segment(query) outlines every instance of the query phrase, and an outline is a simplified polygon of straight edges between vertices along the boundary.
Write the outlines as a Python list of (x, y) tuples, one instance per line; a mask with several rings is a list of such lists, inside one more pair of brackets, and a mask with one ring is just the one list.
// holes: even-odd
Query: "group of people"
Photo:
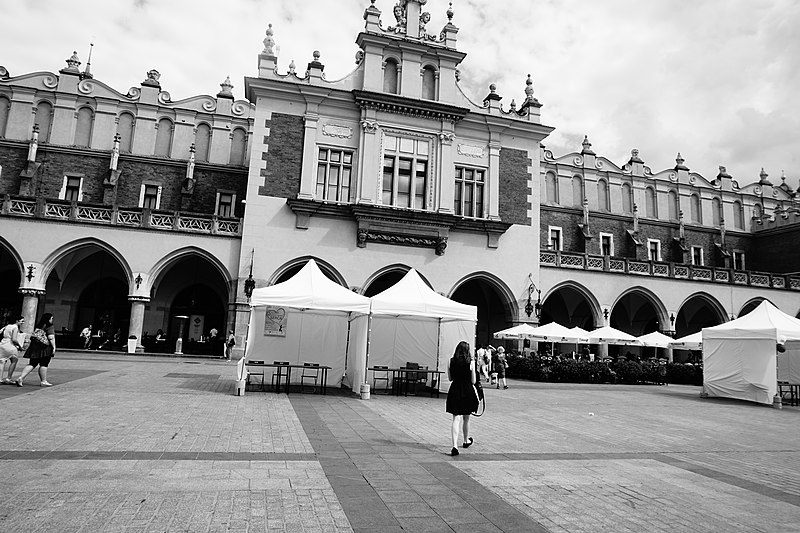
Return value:
[[(25, 349), (26, 334), (21, 331), (25, 319), (22, 315), (18, 315), (0, 330), (0, 383), (22, 387), (25, 379), (32, 371), (38, 368), (38, 372), (40, 379), (40, 386), (45, 387), (53, 386), (47, 379), (47, 373), (50, 362), (56, 351), (56, 346), (53, 315), (49, 313), (44, 313), (36, 324)], [(29, 361), (17, 379), (12, 378), (22, 352)]]
[(446, 405), (446, 411), (452, 415), (451, 436), (452, 441), (451, 456), (459, 456), (459, 436), (463, 437), (460, 443), (461, 448), (467, 449), (475, 442), (470, 433), (470, 416), (478, 410), (480, 400), (478, 392), (478, 387), (484, 378), (490, 383), (496, 382), (498, 390), (502, 379), (503, 389), (508, 389), (505, 374), (507, 365), (504, 347), (495, 348), (490, 345), (486, 348), (479, 346), (474, 356), (468, 342), (462, 340), (456, 347), (453, 357), (449, 361), (447, 369), (447, 375), (451, 383), (447, 396)]

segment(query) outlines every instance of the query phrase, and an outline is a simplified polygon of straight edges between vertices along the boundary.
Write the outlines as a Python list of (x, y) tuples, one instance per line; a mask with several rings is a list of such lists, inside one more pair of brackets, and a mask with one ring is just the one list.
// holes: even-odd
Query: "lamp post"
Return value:
[(248, 278), (244, 282), (244, 291), (249, 303), (256, 284), (252, 274), (253, 272), (254, 249), (252, 249), (251, 254), (251, 261), (249, 270), (249, 274)]
[[(528, 289), (528, 293), (527, 302), (524, 309), (527, 316), (530, 317), (534, 312), (537, 319), (539, 319), (542, 311), (541, 296), (541, 289), (537, 288), (532, 279), (532, 275), (529, 273), (529, 279), (530, 283)], [(537, 300), (534, 304), (531, 299), (534, 289), (537, 293)]]

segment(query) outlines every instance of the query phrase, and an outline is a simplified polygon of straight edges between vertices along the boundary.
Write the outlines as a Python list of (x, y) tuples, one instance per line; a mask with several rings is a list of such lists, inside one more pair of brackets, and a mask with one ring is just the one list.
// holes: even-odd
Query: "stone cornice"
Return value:
[(435, 120), (446, 120), (454, 122), (460, 121), (469, 113), (469, 109), (433, 101), (413, 99), (397, 95), (359, 90), (352, 90), (356, 105), (362, 108), (373, 109), (385, 112)]

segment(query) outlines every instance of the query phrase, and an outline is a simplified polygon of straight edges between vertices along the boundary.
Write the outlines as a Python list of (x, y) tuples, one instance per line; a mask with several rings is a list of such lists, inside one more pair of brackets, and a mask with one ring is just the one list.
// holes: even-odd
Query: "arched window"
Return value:
[(669, 211), (668, 214), (670, 220), (678, 220), (679, 216), (679, 201), (677, 192), (674, 190), (670, 190), (668, 193), (668, 207)]
[(0, 96), (0, 137), (5, 137), (8, 120), (10, 109), (10, 99)]
[(393, 59), (386, 59), (384, 66), (384, 92), (394, 94), (398, 94), (398, 88), (399, 68), (397, 62)]
[(50, 133), (52, 117), (52, 106), (49, 102), (43, 101), (37, 105), (35, 117), (35, 121), (39, 126), (39, 133), (38, 138), (39, 142), (48, 142)]
[(702, 223), (700, 204), (700, 197), (696, 194), (692, 194), (690, 200), (690, 216), (691, 221), (698, 224)]
[(622, 186), (622, 208), (624, 213), (632, 213), (632, 189), (629, 183), (624, 183)]
[(753, 214), (754, 218), (761, 218), (763, 213), (762, 206), (758, 203), (757, 202), (754, 206)]
[(90, 146), (93, 127), (94, 113), (92, 109), (88, 107), (83, 107), (79, 109), (76, 123), (75, 138), (74, 144), (77, 146), (86, 147)]
[(737, 200), (733, 203), (734, 217), (734, 225), (735, 229), (744, 230), (744, 211), (742, 203)]
[(558, 204), (558, 195), (557, 182), (555, 174), (547, 172), (545, 180), (546, 188), (546, 202), (552, 204)]
[(712, 203), (713, 207), (712, 209), (713, 225), (718, 228), (722, 222), (722, 204), (719, 198), (713, 198)]
[(598, 207), (600, 211), (609, 211), (610, 205), (608, 194), (608, 186), (605, 180), (600, 179), (597, 184), (598, 196)]
[(211, 128), (206, 124), (201, 124), (196, 128), (195, 141), (195, 159), (199, 162), (208, 162), (211, 134)]
[(573, 207), (582, 207), (585, 196), (583, 186), (583, 179), (577, 175), (572, 177), (572, 191)]
[(158, 156), (165, 156), (169, 157), (171, 153), (171, 149), (173, 134), (173, 125), (172, 121), (166, 118), (161, 118), (157, 124), (157, 133), (154, 154)]
[(658, 218), (655, 190), (651, 187), (647, 187), (645, 191), (645, 216), (649, 218)]
[(422, 71), (422, 99), (436, 100), (436, 79), (437, 75), (435, 69), (430, 66), (425, 66)]
[(244, 129), (240, 128), (235, 128), (232, 133), (230, 157), (229, 163), (235, 165), (245, 165), (246, 143), (246, 133)]
[(135, 120), (133, 115), (129, 113), (121, 113), (118, 119), (117, 132), (120, 136), (120, 151), (123, 152), (130, 153), (131, 151), (134, 129), (134, 122)]

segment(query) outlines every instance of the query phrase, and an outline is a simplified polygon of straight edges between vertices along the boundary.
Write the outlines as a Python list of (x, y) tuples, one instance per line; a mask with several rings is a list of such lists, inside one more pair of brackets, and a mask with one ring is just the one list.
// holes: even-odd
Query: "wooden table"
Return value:
[[(781, 400), (791, 406), (796, 406), (800, 405), (800, 383), (791, 383), (783, 381), (778, 381), (779, 395)], [(788, 395), (788, 401), (786, 400), (784, 395)]]
[(320, 365), (309, 366), (302, 364), (285, 364), (260, 362), (260, 363), (247, 361), (248, 374), (251, 367), (261, 369), (262, 381), (262, 390), (264, 390), (264, 369), (269, 368), (286, 369), (286, 373), (281, 375), (276, 386), (276, 392), (280, 392), (280, 382), (282, 377), (285, 377), (285, 393), (289, 395), (289, 389), (291, 381), (291, 373), (292, 369), (312, 369), (321, 371), (321, 382), (320, 390), (321, 394), (326, 395), (327, 391), (327, 382), (328, 372), (331, 368), (330, 366)]
[(369, 367), (368, 371), (387, 371), (392, 373), (392, 394), (397, 396), (402, 395), (408, 396), (408, 375), (412, 373), (416, 375), (425, 374), (426, 385), (429, 376), (433, 375), (435, 386), (431, 388), (431, 396), (436, 393), (436, 397), (440, 397), (440, 389), (441, 375), (444, 371), (426, 369), (422, 368), (407, 368), (403, 367), (397, 368)]

